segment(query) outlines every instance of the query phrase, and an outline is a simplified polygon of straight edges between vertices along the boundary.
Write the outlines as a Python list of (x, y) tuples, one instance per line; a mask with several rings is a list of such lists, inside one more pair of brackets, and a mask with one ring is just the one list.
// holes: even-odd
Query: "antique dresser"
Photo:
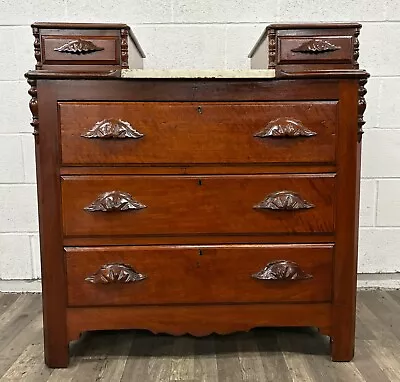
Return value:
[(358, 69), (360, 24), (279, 24), (269, 26), (250, 54), (252, 69), (232, 71), (162, 71), (142, 69), (144, 54), (129, 28), (122, 24), (60, 24), (34, 23), (36, 69), (27, 73), (36, 149), (43, 291), (45, 358), (49, 367), (67, 367), (69, 342), (89, 330), (135, 328), (176, 335), (204, 336), (214, 332), (224, 334), (260, 326), (313, 326), (331, 338), (331, 356), (334, 361), (351, 361), (354, 350), (360, 156), (367, 73)]

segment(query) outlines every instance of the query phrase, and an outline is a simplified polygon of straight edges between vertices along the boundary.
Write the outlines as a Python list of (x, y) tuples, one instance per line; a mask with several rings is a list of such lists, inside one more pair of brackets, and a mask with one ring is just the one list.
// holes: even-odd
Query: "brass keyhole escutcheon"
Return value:
[(203, 111), (201, 106), (198, 106), (197, 108), (197, 112), (200, 114), (202, 114)]

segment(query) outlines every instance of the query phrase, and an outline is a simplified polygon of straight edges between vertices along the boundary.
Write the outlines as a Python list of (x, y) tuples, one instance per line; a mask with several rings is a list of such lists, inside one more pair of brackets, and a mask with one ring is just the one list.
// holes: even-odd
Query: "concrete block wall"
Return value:
[(212, 68), (216, 69), (249, 68), (247, 54), (267, 24), (276, 22), (360, 21), (363, 25), (360, 38), (361, 47), (360, 64), (373, 75), (368, 83), (366, 122), (363, 149), (360, 232), (359, 272), (369, 274), (375, 273), (392, 274), (391, 279), (400, 286), (400, 280), (392, 275), (400, 270), (400, 157), (400, 69), (398, 62), (400, 55), (400, 2), (391, 0), (360, 0), (356, 1), (340, 0), (217, 0), (188, 1), (178, 0), (104, 0), (100, 1), (78, 0), (25, 0), (22, 4), (11, 0), (0, 0), (0, 116), (0, 280), (36, 279), (40, 277), (33, 138), (31, 134), (28, 88), (22, 74), (34, 67), (33, 46), (30, 25), (33, 21), (96, 22), (126, 22), (133, 28), (147, 55), (145, 68)]

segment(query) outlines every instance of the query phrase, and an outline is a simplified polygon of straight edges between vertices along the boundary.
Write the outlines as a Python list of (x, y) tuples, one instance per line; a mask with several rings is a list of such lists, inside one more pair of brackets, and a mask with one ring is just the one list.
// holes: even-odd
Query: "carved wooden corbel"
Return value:
[(359, 80), (358, 97), (358, 141), (361, 142), (363, 132), (363, 126), (365, 123), (363, 117), (366, 107), (366, 103), (365, 96), (367, 92), (365, 88), (366, 82), (367, 84), (367, 80), (368, 79), (364, 78)]
[(30, 123), (33, 128), (34, 129), (32, 134), (33, 134), (35, 138), (35, 142), (38, 143), (39, 139), (39, 120), (38, 109), (37, 88), (37, 83), (36, 79), (31, 79), (31, 78), (27, 80), (29, 84), (32, 87), (28, 90), (28, 94), (32, 97), (29, 103), (30, 110), (32, 114), (32, 122)]

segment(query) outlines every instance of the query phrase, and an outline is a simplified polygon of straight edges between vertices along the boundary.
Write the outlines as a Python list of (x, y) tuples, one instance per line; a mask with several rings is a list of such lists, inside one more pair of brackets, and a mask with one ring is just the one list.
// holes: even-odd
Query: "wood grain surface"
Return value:
[[(304, 301), (330, 301), (332, 290), (331, 282), (333, 253), (333, 245), (272, 245), (232, 246), (177, 246), (167, 247), (163, 246), (123, 247), (66, 248), (66, 260), (68, 284), (68, 302), (70, 306), (143, 305), (166, 304), (275, 302)], [(129, 283), (97, 284), (90, 283), (84, 280), (94, 273), (102, 266), (110, 263), (124, 263), (147, 277), (143, 280)], [(283, 259), (297, 263), (301, 270), (310, 274), (312, 278), (304, 280), (258, 280), (251, 276), (257, 272), (261, 271), (268, 263)]]
[[(183, 234), (202, 234), (289, 233), (331, 233), (334, 229), (334, 202), (335, 176), (331, 174), (312, 175), (216, 176), (184, 177), (168, 176), (98, 176), (62, 177), (62, 202), (64, 233), (66, 237), (75, 236), (138, 235)], [(130, 193), (135, 199), (148, 207), (140, 210), (109, 212), (88, 212), (83, 209), (92, 203), (99, 195), (113, 190), (117, 190)], [(314, 204), (314, 208), (289, 211), (255, 209), (254, 206), (265, 199), (268, 194), (284, 190), (290, 190), (298, 193), (306, 200)]]
[[(112, 102), (59, 102), (62, 154), (63, 165), (135, 164), (140, 163), (156, 164), (245, 163), (334, 163), (337, 122), (337, 101), (291, 102), (277, 102), (244, 103), (176, 102)], [(119, 119), (129, 123), (144, 136), (139, 139), (107, 139), (95, 138), (89, 139), (81, 136), (98, 122), (109, 118)], [(296, 119), (306, 128), (315, 132), (316, 136), (306, 137), (278, 137), (261, 138), (253, 136), (277, 118)]]

